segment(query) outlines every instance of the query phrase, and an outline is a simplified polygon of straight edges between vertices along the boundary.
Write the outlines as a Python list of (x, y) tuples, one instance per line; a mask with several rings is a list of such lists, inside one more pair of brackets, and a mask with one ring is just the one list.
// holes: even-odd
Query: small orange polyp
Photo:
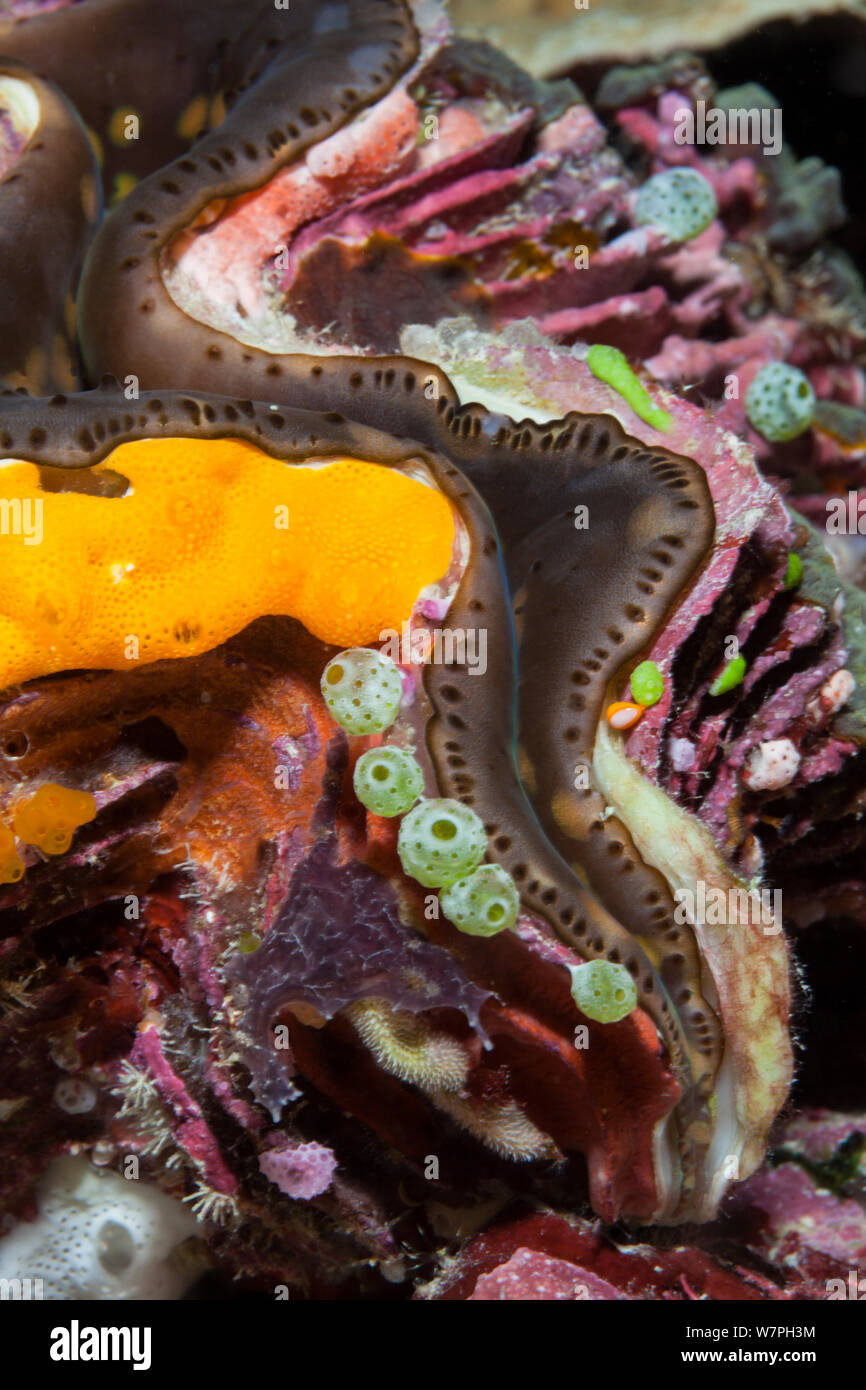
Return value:
[(618, 731), (624, 731), (633, 727), (643, 715), (646, 707), (638, 703), (630, 701), (618, 701), (610, 704), (606, 711), (606, 718), (611, 727)]

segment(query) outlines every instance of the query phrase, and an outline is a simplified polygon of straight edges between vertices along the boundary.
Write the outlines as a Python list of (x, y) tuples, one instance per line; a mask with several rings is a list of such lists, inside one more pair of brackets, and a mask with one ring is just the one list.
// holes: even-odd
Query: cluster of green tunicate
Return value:
[(446, 916), (463, 933), (478, 936), (491, 936), (514, 926), (519, 912), (519, 896), (511, 876), (499, 865), (483, 865), (467, 876), (459, 879), (441, 892), (440, 901)]
[(637, 989), (631, 974), (624, 966), (603, 960), (596, 960), (571, 968), (571, 994), (577, 1006), (585, 1016), (597, 1022), (608, 1023), (618, 1022), (632, 1012), (637, 1004)]
[(483, 824), (475, 812), (454, 798), (422, 799), (402, 820), (398, 836), (398, 851), (404, 871), (423, 885), (429, 887), (445, 887), (471, 872), (480, 862), (486, 850), (486, 838)]
[(712, 186), (706, 178), (696, 170), (688, 168), (673, 168), (653, 176), (641, 188), (635, 207), (635, 219), (638, 224), (655, 226), (673, 241), (685, 241), (697, 236), (711, 224), (717, 213), (717, 202)]
[(772, 362), (758, 371), (747, 389), (745, 397), (745, 413), (752, 426), (770, 442), (781, 442), (793, 439), (809, 428), (814, 417), (816, 398), (808, 379), (802, 371), (784, 362)]
[(363, 805), (375, 814), (385, 817), (395, 817), (408, 812), (422, 794), (424, 787), (423, 770), (412, 754), (405, 750), (390, 745), (366, 751), (356, 762), (353, 779), (355, 792)]
[[(403, 817), (398, 834), (398, 852), (404, 872), (424, 886), (443, 889), (442, 908), (458, 929), (472, 935), (490, 936), (515, 925), (519, 910), (519, 897), (511, 876), (498, 865), (479, 866), (487, 848), (484, 824), (473, 810), (452, 798), (423, 798), (424, 772), (412, 753), (395, 746), (385, 746), (364, 751), (354, 765), (353, 784), (358, 799), (367, 810), (384, 817)], [(331, 715), (351, 735), (381, 733), (393, 723), (402, 702), (402, 679), (396, 665), (381, 653), (369, 648), (352, 648), (341, 652), (326, 665), (320, 686)], [(241, 950), (255, 950), (255, 946), (243, 944)]]
[(645, 707), (650, 707), (658, 703), (664, 693), (665, 685), (664, 678), (657, 664), (649, 659), (638, 665), (632, 673), (630, 680), (631, 693), (634, 700)]
[(400, 709), (402, 698), (402, 678), (394, 662), (378, 651), (361, 647), (342, 651), (327, 664), (321, 679), (321, 690), (327, 706), (334, 719), (351, 735), (365, 735), (382, 732), (392, 724)]

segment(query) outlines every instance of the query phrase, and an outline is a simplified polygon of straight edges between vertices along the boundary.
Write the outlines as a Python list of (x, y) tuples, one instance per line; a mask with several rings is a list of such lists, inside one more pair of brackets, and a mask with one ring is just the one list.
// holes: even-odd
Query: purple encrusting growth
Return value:
[(305, 710), (305, 720), (307, 732), (300, 737), (299, 741), (307, 757), (311, 759), (317, 755), (320, 749), (320, 742), (310, 708), (308, 706)]
[(412, 1011), (448, 1007), (460, 1010), (480, 1037), (485, 1038), (480, 1013), (488, 993), (471, 982), (453, 957), (403, 923), (396, 891), (389, 882), (362, 863), (338, 864), (334, 837), (325, 838), (316, 844), (293, 874), (289, 895), (260, 948), (249, 955), (235, 955), (227, 968), (227, 978), (237, 998), (240, 986), (246, 991), (243, 1030), (250, 1043), (242, 1045), (256, 1095), (277, 1120), (284, 1104), (299, 1093), (288, 1079), (289, 1052), (274, 1048), (273, 1022), (280, 1009), (295, 1002), (307, 1005), (328, 1020), (351, 1003), (368, 998), (381, 998), (396, 1008)]
[(273, 747), (279, 761), (279, 765), (286, 769), (287, 779), (287, 789), (292, 792), (296, 792), (300, 784), (302, 773), (306, 759), (300, 756), (299, 741), (288, 736), (284, 736), (274, 741)]

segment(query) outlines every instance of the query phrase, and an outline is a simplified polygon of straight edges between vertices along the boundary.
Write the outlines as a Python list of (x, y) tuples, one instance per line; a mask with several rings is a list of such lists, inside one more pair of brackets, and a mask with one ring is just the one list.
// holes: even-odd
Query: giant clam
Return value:
[[(623, 298), (665, 244), (658, 231), (626, 232), (627, 248), (603, 245), (633, 213), (624, 167), (569, 84), (537, 84), (482, 46), (451, 44), (438, 7), (397, 3), (257, 5), (237, 44), (227, 45), (241, 6), (190, 6), (182, 31), (159, 5), (139, 75), (119, 35), (141, 15), (130, 0), (88, 0), (0, 28), (6, 51), (57, 81), (111, 154), (104, 174), (142, 174), (95, 233), (80, 287), (78, 332), (89, 391), (47, 395), (76, 380), (13, 324), (7, 386), (0, 402), (0, 502), (45, 527), (32, 555), (22, 526), (4, 531), (2, 750), (5, 877), (0, 899), (6, 985), (35, 974), (31, 1013), (5, 1019), (10, 1144), (39, 1147), (43, 1130), (28, 1095), (54, 1105), (43, 1155), (74, 1142), (142, 1155), (165, 1188), (191, 1201), (221, 1259), (248, 1276), (336, 1284), (371, 1265), (400, 1277), (398, 1213), (430, 1183), (454, 1213), (482, 1174), (494, 1194), (521, 1192), (571, 1211), (587, 1200), (606, 1222), (710, 1221), (729, 1187), (757, 1169), (792, 1079), (791, 970), (779, 915), (715, 922), (679, 904), (702, 890), (744, 899), (805, 835), (769, 797), (823, 778), (827, 822), (855, 814), (858, 736), (836, 737), (828, 683), (846, 673), (850, 634), (811, 565), (799, 593), (789, 581), (790, 554), (807, 540), (741, 447), (698, 408), (656, 389), (665, 409), (642, 421), (549, 334), (587, 330), (595, 300)], [(517, 888), (521, 913), (512, 928), (482, 939), (463, 932), (401, 864), (396, 824), (359, 803), (351, 773), (383, 737), (349, 734), (331, 717), (318, 680), (341, 649), (393, 640), (403, 699), (385, 743), (417, 758), (427, 799), (469, 807), (482, 821), (487, 857)], [(47, 119), (71, 121), (66, 271), (31, 318), (53, 343), (95, 214), (90, 154), (70, 106), (22, 67)], [(572, 973), (593, 960), (628, 972), (638, 1004), (610, 1022), (581, 1008)], [(99, 43), (121, 57), (107, 95), (73, 63), (88, 14), (99, 14)], [(647, 354), (698, 309), (635, 290)], [(556, 314), (580, 237), (600, 249), (586, 301)], [(720, 684), (720, 647), (731, 632), (755, 664), (740, 690)], [(286, 342), (256, 340), (276, 299), (296, 315)], [(793, 647), (815, 658), (785, 709), (778, 704)], [(446, 151), (426, 158), (418, 130), (451, 111)], [(662, 684), (646, 712), (629, 677), (649, 657)], [(790, 743), (798, 762), (786, 782), (767, 773), (769, 743)], [(94, 1092), (93, 1106), (51, 1100), (71, 1077)], [(179, 61), (169, 98), (150, 81), (170, 53)], [(118, 135), (131, 115), (143, 140), (131, 163)], [(620, 704), (645, 714), (632, 733), (605, 713)], [(479, 175), (492, 202), (482, 219), (466, 185)], [(245, 240), (254, 270), (231, 275), (233, 249)], [(33, 797), (61, 818), (36, 835)], [(532, 211), (543, 250), (533, 263), (524, 233)], [(376, 314), (391, 274), (409, 290)], [(347, 290), (330, 298), (315, 279), (325, 267)], [(178, 148), (206, 118), (215, 124), (187, 151)], [(519, 189), (521, 216), (495, 218)], [(450, 198), (467, 220), (441, 223)], [(519, 326), (534, 305), (541, 329)]]

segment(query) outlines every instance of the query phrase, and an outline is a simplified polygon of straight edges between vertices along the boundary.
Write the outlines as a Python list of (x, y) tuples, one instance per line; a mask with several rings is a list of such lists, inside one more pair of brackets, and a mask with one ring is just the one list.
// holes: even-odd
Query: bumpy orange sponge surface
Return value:
[(397, 628), (408, 618), (421, 589), (443, 577), (449, 568), (455, 531), (454, 515), (446, 498), (431, 486), (384, 466), (345, 457), (304, 467), (288, 466), (251, 445), (235, 440), (160, 439), (126, 443), (115, 449), (93, 473), (110, 469), (129, 480), (122, 498), (42, 490), (36, 465), (15, 461), (0, 467), (0, 498), (12, 499), (0, 538), (0, 687), (48, 673), (78, 668), (124, 669), (135, 664), (207, 651), (264, 614), (293, 616), (326, 642), (349, 646), (377, 641), (384, 629)]

